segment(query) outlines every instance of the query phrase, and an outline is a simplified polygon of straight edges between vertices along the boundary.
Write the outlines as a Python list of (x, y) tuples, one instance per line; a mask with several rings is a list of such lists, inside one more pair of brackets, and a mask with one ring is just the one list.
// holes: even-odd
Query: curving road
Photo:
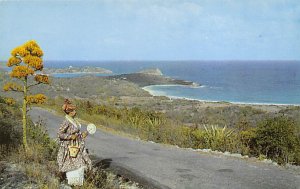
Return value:
[[(87, 145), (91, 153), (98, 157), (98, 163), (115, 172), (121, 175), (139, 183), (146, 188), (163, 188), (182, 189), (209, 189), (213, 188), (220, 189), (256, 189), (260, 188), (265, 189), (300, 189), (300, 173), (290, 172), (285, 169), (262, 163), (248, 162), (244, 160), (230, 157), (205, 154), (201, 154), (188, 149), (184, 149), (143, 141), (136, 140), (119, 136), (104, 132), (98, 129), (96, 134), (87, 138)], [(51, 137), (55, 137), (60, 123), (65, 119), (56, 115), (46, 110), (39, 108), (33, 108), (30, 112), (31, 119), (36, 122), (41, 117), (46, 123), (48, 132)]]

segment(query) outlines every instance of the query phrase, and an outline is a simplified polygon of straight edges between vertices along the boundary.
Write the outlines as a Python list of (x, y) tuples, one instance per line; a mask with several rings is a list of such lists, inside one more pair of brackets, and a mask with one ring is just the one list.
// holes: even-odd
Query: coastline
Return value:
[(300, 104), (289, 104), (271, 103), (265, 103), (247, 102), (238, 102), (226, 101), (208, 100), (198, 99), (194, 98), (184, 97), (179, 96), (169, 95), (165, 92), (162, 92), (165, 94), (160, 94), (160, 93), (154, 90), (149, 89), (149, 87), (162, 86), (167, 86), (165, 87), (172, 86), (176, 86), (192, 88), (201, 88), (205, 86), (200, 86), (196, 87), (184, 85), (149, 85), (141, 88), (142, 89), (148, 92), (153, 96), (163, 96), (172, 99), (178, 99), (192, 101), (196, 101), (204, 103), (220, 103), (238, 105), (244, 105), (263, 106), (278, 106), (282, 107), (291, 106), (300, 106)]

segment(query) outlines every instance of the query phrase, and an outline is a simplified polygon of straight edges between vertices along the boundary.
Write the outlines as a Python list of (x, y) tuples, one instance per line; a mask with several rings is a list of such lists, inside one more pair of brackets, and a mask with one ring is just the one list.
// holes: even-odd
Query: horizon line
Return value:
[[(55, 61), (55, 62), (59, 61), (70, 62), (74, 61), (79, 62), (79, 61), (84, 62), (179, 62), (181, 61), (188, 62), (198, 61), (205, 62), (209, 61), (214, 62), (254, 62), (271, 62), (269, 61), (276, 62), (284, 62), (282, 61), (289, 62), (299, 62), (300, 60), (290, 59), (260, 59), (262, 60), (251, 59), (245, 60), (247, 59), (238, 60), (240, 59), (223, 59), (225, 60), (211, 59), (208, 60), (204, 59), (189, 59), (175, 60), (169, 59), (171, 60), (145, 60), (139, 59), (141, 60), (134, 59), (130, 60), (126, 59), (122, 60), (82, 60), (78, 59), (70, 60), (64, 60), (46, 59), (48, 60), (43, 60), (43, 62), (47, 62)], [(9, 60), (0, 60), (1, 63), (7, 62)]]

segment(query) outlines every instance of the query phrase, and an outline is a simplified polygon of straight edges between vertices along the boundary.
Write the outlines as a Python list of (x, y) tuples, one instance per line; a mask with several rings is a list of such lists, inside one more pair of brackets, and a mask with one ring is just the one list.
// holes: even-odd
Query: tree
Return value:
[[(23, 117), (22, 121), (23, 125), (23, 145), (26, 150), (28, 148), (26, 130), (27, 132), (27, 117), (28, 107), (32, 104), (41, 104), (45, 102), (46, 96), (42, 94), (38, 94), (32, 95), (30, 92), (30, 88), (37, 85), (42, 84), (49, 84), (49, 76), (42, 74), (37, 74), (34, 72), (41, 72), (43, 69), (43, 59), (42, 61), (43, 52), (39, 46), (35, 41), (31, 40), (22, 45), (17, 47), (11, 51), (11, 56), (8, 61), (7, 64), (8, 67), (13, 67), (10, 73), (10, 77), (12, 78), (12, 82), (8, 82), (3, 86), (4, 91), (10, 91), (17, 92), (22, 94), (23, 100), (22, 113)], [(30, 77), (33, 77), (34, 79), (30, 84), (29, 80)]]

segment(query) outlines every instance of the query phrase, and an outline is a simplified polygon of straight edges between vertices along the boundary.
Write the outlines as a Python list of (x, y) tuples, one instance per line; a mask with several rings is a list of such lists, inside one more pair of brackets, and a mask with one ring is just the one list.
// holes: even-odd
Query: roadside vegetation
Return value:
[[(65, 178), (59, 173), (56, 161), (58, 146), (56, 142), (49, 137), (44, 128), (44, 123), (40, 122), (36, 124), (32, 123), (30, 119), (27, 120), (27, 137), (28, 147), (26, 151), (22, 144), (22, 112), (20, 111), (21, 105), (16, 103), (11, 104), (10, 99), (4, 98), (0, 96), (0, 168), (2, 171), (1, 162), (6, 162), (9, 164), (17, 165), (18, 170), (19, 170), (25, 174), (28, 180), (26, 186), (22, 186), (22, 188), (29, 187), (47, 189), (55, 189), (60, 188), (61, 184), (66, 184)], [(100, 167), (95, 167), (94, 170), (89, 172), (85, 175), (86, 179), (84, 185), (80, 188), (90, 189), (95, 188), (110, 189), (117, 188), (115, 175), (108, 173)], [(3, 182), (1, 180), (0, 187)]]
[[(78, 106), (78, 114), (81, 119), (101, 125), (136, 136), (142, 139), (156, 142), (175, 145), (186, 148), (203, 149), (210, 149), (225, 152), (238, 153), (252, 157), (266, 158), (271, 159), (279, 164), (283, 165), (287, 163), (296, 165), (300, 165), (300, 140), (299, 123), (282, 113), (275, 116), (265, 116), (254, 125), (247, 121), (247, 117), (240, 116), (238, 121), (231, 126), (211, 124), (207, 123), (188, 126), (177, 120), (168, 118), (164, 113), (146, 110), (135, 107), (130, 108), (124, 107), (119, 107), (113, 104), (109, 101), (104, 101), (98, 104), (91, 101), (77, 99), (73, 99), (74, 103)], [(60, 112), (61, 105), (63, 102), (63, 97), (53, 99), (49, 99), (48, 103), (43, 106), (54, 109)]]

